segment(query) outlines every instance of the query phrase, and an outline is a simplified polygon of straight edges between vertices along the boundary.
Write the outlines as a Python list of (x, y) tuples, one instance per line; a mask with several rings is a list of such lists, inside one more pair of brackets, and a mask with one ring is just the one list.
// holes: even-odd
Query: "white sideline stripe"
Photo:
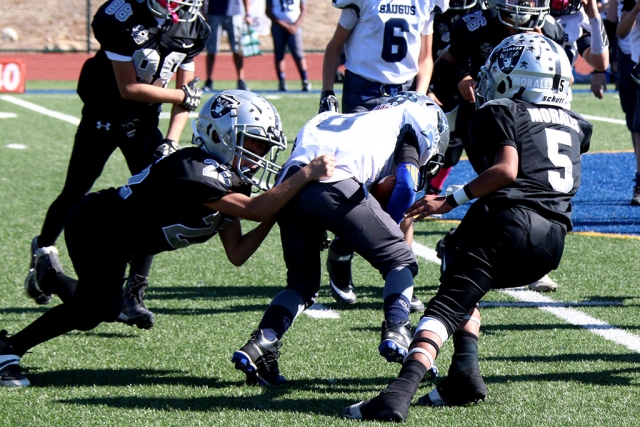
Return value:
[(617, 124), (626, 125), (626, 124), (625, 120), (615, 119), (589, 115), (583, 114), (581, 114), (582, 117), (588, 120), (592, 120), (605, 122)]
[(32, 103), (10, 95), (1, 95), (0, 99), (20, 106), (45, 115), (65, 121), (72, 124), (77, 125), (80, 123), (80, 119), (72, 116), (54, 111), (48, 109)]
[[(504, 293), (519, 301), (529, 304), (537, 304), (539, 309), (543, 310), (560, 318), (570, 324), (580, 326), (595, 334), (615, 343), (622, 345), (630, 350), (640, 353), (640, 337), (615, 327), (605, 322), (583, 313), (577, 310), (567, 307), (568, 303), (563, 303), (544, 296), (536, 292), (527, 290), (500, 290)], [(428, 260), (439, 264), (440, 260), (435, 255), (435, 251), (424, 246), (414, 241), (412, 246), (417, 256), (421, 256)]]
[(0, 112), (0, 117), (1, 119), (12, 118), (16, 118), (18, 114), (5, 112)]
[(304, 313), (313, 318), (320, 319), (339, 319), (340, 315), (333, 310), (326, 307), (319, 303), (316, 303), (311, 307), (304, 311)]

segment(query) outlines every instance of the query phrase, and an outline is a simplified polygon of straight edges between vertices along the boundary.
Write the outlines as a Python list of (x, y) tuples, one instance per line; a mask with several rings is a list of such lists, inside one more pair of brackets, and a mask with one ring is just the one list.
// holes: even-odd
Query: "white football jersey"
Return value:
[(275, 16), (279, 19), (290, 24), (294, 24), (298, 19), (301, 13), (300, 4), (306, 2), (299, 0), (272, 0), (272, 11)]
[(417, 73), (421, 42), (421, 35), (433, 34), (433, 16), (437, 7), (443, 13), (448, 7), (448, 0), (397, 0), (391, 1), (371, 0), (333, 0), (334, 6), (341, 9), (355, 9), (358, 18), (354, 28), (342, 24), (349, 21), (341, 19), (340, 24), (353, 31), (345, 43), (346, 68), (352, 72), (371, 81), (389, 84), (401, 84), (415, 77)]
[(565, 43), (563, 47), (569, 47), (573, 55), (574, 63), (578, 54), (576, 41), (582, 36), (585, 31), (591, 33), (591, 26), (587, 15), (583, 7), (581, 9), (568, 15), (562, 15), (555, 18), (562, 26), (565, 32)]
[(368, 188), (382, 177), (395, 174), (397, 166), (394, 162), (394, 153), (399, 139), (406, 132), (414, 132), (418, 139), (420, 152), (419, 165), (425, 165), (437, 150), (441, 135), (438, 129), (437, 106), (426, 107), (415, 103), (406, 102), (395, 107), (385, 103), (385, 108), (364, 113), (342, 114), (327, 112), (317, 115), (302, 128), (297, 135), (292, 154), (283, 166), (283, 176), (291, 165), (305, 165), (318, 156), (325, 154), (334, 154), (336, 158), (335, 175), (324, 182), (337, 182), (354, 177)]

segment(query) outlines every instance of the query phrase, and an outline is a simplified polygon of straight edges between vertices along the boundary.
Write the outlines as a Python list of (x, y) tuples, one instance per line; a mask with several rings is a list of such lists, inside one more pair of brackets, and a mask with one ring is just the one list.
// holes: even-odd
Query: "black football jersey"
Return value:
[(502, 146), (509, 145), (517, 149), (520, 161), (517, 178), (509, 185), (480, 199), (490, 206), (508, 207), (515, 206), (524, 206), (532, 209), (549, 219), (565, 224), (568, 230), (572, 229), (570, 200), (577, 192), (581, 178), (581, 154), (588, 152), (592, 131), (592, 125), (575, 112), (557, 107), (537, 106), (524, 101), (507, 99), (499, 99), (487, 103), (480, 108), (474, 116), (470, 124), (469, 133), (475, 147), (483, 152), (490, 166), (497, 150)]
[(134, 251), (151, 255), (184, 247), (191, 244), (205, 242), (216, 234), (235, 218), (208, 208), (204, 203), (218, 200), (231, 191), (250, 195), (250, 186), (243, 184), (236, 186), (232, 183), (238, 182), (226, 166), (220, 164), (199, 148), (195, 147), (187, 147), (176, 152), (152, 165), (139, 174), (131, 177), (127, 185), (98, 192), (94, 197), (103, 198), (102, 207), (95, 222), (107, 221), (119, 224), (119, 229), (128, 236)]
[(451, 41), (451, 31), (455, 22), (456, 22), (463, 16), (478, 10), (480, 10), (480, 1), (474, 7), (467, 10), (460, 10), (448, 9), (443, 13), (434, 14), (433, 27), (434, 31), (433, 36), (432, 53), (434, 58), (438, 58), (448, 47)]
[(87, 60), (82, 69), (78, 84), (78, 93), (85, 105), (108, 108), (127, 113), (134, 113), (141, 109), (158, 110), (158, 104), (147, 104), (121, 99), (111, 62), (105, 52), (133, 58), (138, 81), (163, 87), (169, 82), (180, 65), (191, 62), (203, 49), (211, 30), (205, 20), (200, 16), (193, 22), (182, 22), (174, 23), (170, 20), (159, 20), (148, 8), (145, 2), (134, 0), (112, 0), (102, 5), (94, 16), (92, 26), (95, 37), (100, 44), (100, 48), (94, 57)]
[[(468, 14), (460, 18), (453, 26), (451, 32), (451, 40), (449, 52), (461, 66), (469, 64), (469, 75), (476, 80), (481, 67), (486, 61), (495, 47), (512, 34), (507, 31), (507, 26), (500, 22), (497, 16), (492, 16), (492, 10), (479, 10)], [(559, 23), (548, 16), (542, 28), (542, 33), (560, 45), (564, 44), (564, 30)]]

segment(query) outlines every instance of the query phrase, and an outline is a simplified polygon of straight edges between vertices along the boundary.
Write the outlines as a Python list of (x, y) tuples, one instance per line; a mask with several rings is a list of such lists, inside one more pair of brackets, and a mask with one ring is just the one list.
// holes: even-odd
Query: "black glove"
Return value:
[(158, 146), (155, 150), (153, 154), (154, 158), (156, 161), (168, 156), (178, 150), (178, 144), (176, 141), (166, 138), (162, 141), (162, 144)]
[(319, 113), (330, 111), (334, 112), (339, 113), (340, 106), (338, 101), (333, 90), (326, 90), (321, 93), (321, 98), (319, 106)]
[(203, 90), (195, 86), (199, 81), (199, 77), (197, 77), (181, 87), (185, 95), (185, 97), (181, 105), (186, 109), (190, 111), (195, 111), (198, 107), (200, 103)]
[(632, 68), (631, 73), (631, 77), (634, 81), (635, 83), (640, 84), (640, 63), (638, 63)]

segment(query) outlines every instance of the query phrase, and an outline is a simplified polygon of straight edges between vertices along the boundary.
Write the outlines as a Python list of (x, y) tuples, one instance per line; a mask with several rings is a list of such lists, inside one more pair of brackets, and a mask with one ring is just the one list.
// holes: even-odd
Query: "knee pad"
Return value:
[(449, 339), (449, 334), (444, 324), (440, 320), (426, 316), (421, 319), (416, 328), (414, 335), (415, 336), (422, 331), (428, 331), (434, 333), (439, 336), (443, 345)]

